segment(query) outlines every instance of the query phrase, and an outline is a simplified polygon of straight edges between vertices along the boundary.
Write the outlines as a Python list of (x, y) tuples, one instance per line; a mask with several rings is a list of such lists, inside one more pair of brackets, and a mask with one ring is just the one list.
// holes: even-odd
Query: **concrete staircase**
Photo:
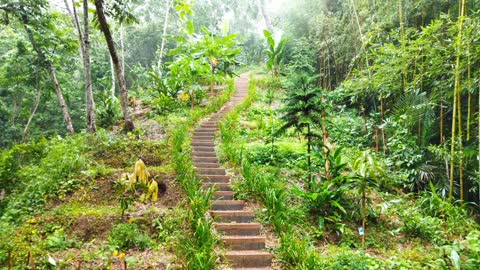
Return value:
[(231, 188), (231, 179), (226, 173), (225, 169), (221, 167), (216, 154), (214, 138), (218, 128), (217, 124), (222, 119), (225, 114), (246, 98), (248, 91), (248, 80), (245, 74), (236, 81), (237, 91), (232, 99), (218, 112), (214, 114), (200, 125), (195, 131), (192, 140), (192, 153), (194, 165), (198, 175), (203, 181), (204, 188), (214, 187), (216, 191), (213, 198), (211, 214), (215, 220), (215, 226), (218, 231), (223, 234), (222, 239), (224, 245), (227, 249), (226, 258), (229, 264), (235, 269), (243, 269), (262, 270), (271, 269), (272, 254), (264, 250), (265, 246), (266, 238), (260, 234), (260, 224), (254, 222), (254, 212), (249, 210), (244, 210), (245, 202), (241, 200), (234, 200), (234, 193)]

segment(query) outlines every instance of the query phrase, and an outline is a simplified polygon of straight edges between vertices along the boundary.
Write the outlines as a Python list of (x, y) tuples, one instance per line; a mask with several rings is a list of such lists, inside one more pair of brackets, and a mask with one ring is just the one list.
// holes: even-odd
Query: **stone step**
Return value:
[(197, 157), (193, 156), (193, 160), (195, 164), (206, 163), (218, 163), (219, 161), (217, 157)]
[(219, 183), (211, 182), (202, 183), (205, 188), (215, 188), (216, 191), (231, 191), (231, 184), (229, 183)]
[(217, 163), (219, 162), (210, 163), (194, 162), (194, 166), (197, 168), (221, 168), (221, 164)]
[(199, 128), (198, 128), (194, 131), (197, 132), (211, 132), (216, 133), (218, 129), (219, 128), (213, 127), (201, 127)]
[(215, 147), (215, 143), (212, 138), (212, 140), (203, 140), (205, 139), (200, 140), (194, 139), (193, 141), (192, 139), (191, 145), (194, 147), (198, 146), (202, 147)]
[(212, 202), (211, 210), (243, 210), (245, 205), (245, 202), (242, 200), (216, 200)]
[(197, 151), (193, 151), (192, 154), (195, 157), (216, 157), (216, 152), (211, 152)]
[(253, 222), (254, 218), (254, 212), (250, 211), (243, 210), (239, 211), (217, 211), (214, 210), (210, 211), (211, 214), (217, 222), (225, 223), (229, 222), (244, 223)]
[(236, 268), (236, 270), (273, 270), (272, 268), (268, 267), (250, 267), (246, 268), (240, 267), (242, 268)]
[(198, 167), (197, 172), (200, 176), (206, 175), (210, 176), (217, 175), (226, 175), (226, 172), (224, 168), (199, 168)]
[(213, 199), (218, 200), (233, 200), (235, 192), (231, 191), (216, 191), (213, 195)]
[(259, 223), (214, 223), (216, 230), (224, 234), (225, 235), (237, 235), (252, 236), (259, 235), (261, 226)]
[(229, 183), (230, 181), (230, 176), (226, 175), (199, 175), (200, 179), (204, 180), (205, 182), (220, 183)]
[(238, 250), (234, 251), (227, 251), (226, 256), (227, 261), (234, 267), (239, 268), (244, 267), (242, 268), (255, 267), (270, 267), (272, 260), (273, 256), (269, 252), (257, 250)]
[(198, 135), (209, 136), (213, 136), (215, 135), (217, 131), (215, 130), (195, 130), (193, 134), (194, 136)]
[[(202, 129), (213, 129), (218, 130), (219, 128), (218, 129), (218, 125), (215, 121), (215, 123), (205, 123), (201, 124), (199, 128)], [(198, 132), (198, 129), (197, 130)]]
[(211, 146), (200, 146), (194, 145), (193, 147), (193, 151), (206, 152), (215, 152), (215, 147)]
[(215, 139), (215, 133), (194, 133), (192, 136), (192, 140), (205, 140), (212, 141), (212, 143)]
[(265, 249), (265, 245), (266, 237), (262, 236), (222, 236), (221, 239), (224, 243), (226, 248), (232, 250), (260, 250)]

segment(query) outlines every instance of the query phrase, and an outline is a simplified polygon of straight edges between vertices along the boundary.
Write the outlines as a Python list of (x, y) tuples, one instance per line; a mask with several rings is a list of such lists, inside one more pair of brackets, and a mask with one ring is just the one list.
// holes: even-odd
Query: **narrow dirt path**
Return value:
[(210, 213), (215, 218), (215, 227), (222, 235), (221, 239), (228, 250), (226, 256), (229, 263), (236, 269), (249, 269), (256, 270), (271, 269), (272, 254), (265, 250), (266, 237), (260, 234), (260, 224), (254, 221), (254, 212), (249, 210), (244, 210), (245, 202), (241, 200), (234, 200), (234, 193), (231, 188), (231, 178), (226, 173), (225, 169), (221, 167), (215, 149), (215, 135), (218, 129), (218, 123), (223, 117), (227, 113), (240, 103), (246, 99), (248, 92), (248, 74), (243, 74), (236, 82), (237, 91), (231, 100), (220, 110), (204, 121), (194, 132), (192, 143), (193, 150), (192, 154), (197, 173), (204, 182), (204, 187), (215, 187), (216, 191), (214, 195), (214, 199)]

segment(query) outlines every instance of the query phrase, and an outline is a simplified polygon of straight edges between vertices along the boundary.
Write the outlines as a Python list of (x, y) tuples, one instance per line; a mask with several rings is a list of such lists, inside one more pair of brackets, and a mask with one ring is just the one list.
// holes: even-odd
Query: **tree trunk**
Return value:
[(307, 126), (308, 130), (307, 141), (307, 155), (308, 173), (308, 177), (309, 187), (313, 186), (312, 185), (312, 179), (311, 160), (311, 129), (309, 123)]
[(362, 226), (363, 230), (362, 241), (362, 249), (365, 249), (365, 243), (366, 225), (366, 190), (365, 186), (362, 193)]
[(124, 39), (124, 28), (122, 23), (120, 26), (120, 40), (121, 56), (121, 60), (123, 76), (125, 77), (125, 56)]
[(159, 58), (157, 66), (159, 73), (161, 72), (161, 68), (163, 57), (165, 47), (166, 43), (166, 37), (168, 24), (168, 20), (172, 2), (172, 0), (167, 0), (167, 7), (166, 9), (164, 23), (162, 37), (161, 45), (159, 54)]
[(72, 5), (73, 13), (70, 9), (67, 0), (64, 0), (67, 10), (71, 17), (77, 33), (79, 39), (80, 45), (80, 50), (83, 63), (84, 67), (85, 85), (86, 103), (86, 120), (87, 130), (92, 133), (96, 133), (96, 121), (95, 106), (93, 96), (91, 76), (90, 44), (89, 37), (89, 29), (88, 6), (88, 1), (84, 0), (83, 6), (84, 20), (84, 25), (83, 34), (81, 28), (77, 11), (74, 0), (72, 0)]
[(56, 71), (54, 66), (47, 60), (47, 67), (49, 71), (52, 82), (53, 82), (59, 104), (63, 114), (65, 123), (66, 123), (67, 130), (70, 134), (74, 134), (74, 129), (72, 123), (71, 117), (70, 116), (68, 107), (64, 99), (62, 91), (56, 75)]
[(443, 144), (444, 140), (443, 132), (444, 128), (444, 115), (443, 106), (443, 102), (441, 102), (440, 105), (440, 143)]
[(91, 68), (90, 50), (89, 31), (88, 2), (89, 0), (83, 0), (84, 25), (84, 33), (83, 37), (84, 49), (84, 60), (85, 78), (86, 90), (87, 112), (87, 129), (89, 132), (96, 133), (96, 121), (95, 106), (92, 87)]
[[(404, 53), (406, 52), (406, 48), (405, 29), (404, 23), (403, 4), (403, 0), (399, 0), (399, 7), (398, 11), (399, 11), (400, 31), (401, 40), (402, 48), (402, 52)], [(401, 72), (402, 76), (402, 88), (404, 92), (406, 91), (407, 83), (407, 69), (408, 69), (407, 65), (404, 65)]]
[(37, 82), (37, 94), (35, 100), (34, 105), (31, 111), (30, 115), (28, 119), (25, 127), (23, 131), (22, 140), (25, 143), (28, 137), (28, 132), (32, 121), (34, 116), (35, 116), (37, 110), (41, 99), (41, 92), (42, 92), (38, 85), (38, 80)]
[[(387, 139), (385, 129), (383, 126), (381, 129), (383, 146), (383, 149), (384, 155), (388, 149), (387, 146)], [(381, 117), (382, 125), (384, 124), (385, 120), (385, 99), (383, 96), (381, 99)]]
[(123, 113), (125, 124), (124, 130), (129, 131), (134, 130), (134, 126), (128, 105), (128, 91), (126, 86), (126, 82), (123, 73), (123, 69), (118, 57), (114, 44), (112, 36), (105, 16), (104, 9), (104, 0), (95, 0), (95, 5), (97, 13), (99, 25), (104, 35), (114, 67), (118, 80), (120, 88), (121, 105)]
[[(325, 167), (326, 177), (329, 181), (331, 177), (330, 172), (330, 163), (328, 159), (329, 145), (330, 145), (328, 141), (328, 134), (326, 126), (326, 113), (325, 109), (322, 109), (321, 113), (322, 123), (322, 131), (323, 147), (323, 151), (325, 162)], [(326, 97), (322, 96), (322, 104), (325, 104), (325, 98)]]
[(24, 12), (21, 16), (21, 19), (30, 42), (32, 46), (38, 55), (41, 60), (43, 61), (46, 66), (53, 84), (56, 92), (58, 102), (60, 106), (64, 119), (68, 133), (73, 134), (74, 130), (68, 107), (64, 99), (62, 91), (56, 75), (56, 70), (52, 63), (45, 55), (43, 51), (39, 45), (36, 42), (32, 32), (27, 26), (28, 24), (28, 19)]
[(109, 56), (108, 55), (110, 62), (111, 78), (111, 90), (110, 88), (111, 96), (114, 97), (115, 97), (116, 82), (115, 73), (115, 68), (113, 62), (113, 61), (110, 55)]

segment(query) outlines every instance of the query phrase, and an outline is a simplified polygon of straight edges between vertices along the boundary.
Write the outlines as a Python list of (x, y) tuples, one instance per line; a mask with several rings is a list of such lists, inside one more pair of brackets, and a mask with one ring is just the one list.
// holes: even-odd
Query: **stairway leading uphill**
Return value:
[(231, 179), (226, 173), (225, 169), (221, 167), (215, 151), (215, 135), (218, 129), (218, 123), (228, 111), (232, 109), (238, 104), (246, 99), (248, 92), (248, 77), (244, 73), (235, 83), (237, 91), (231, 100), (219, 111), (203, 122), (195, 131), (192, 140), (194, 166), (199, 177), (203, 180), (205, 188), (211, 187), (215, 187), (216, 191), (213, 198), (211, 213), (215, 221), (215, 227), (222, 235), (221, 239), (227, 249), (226, 257), (230, 265), (237, 269), (271, 269), (272, 254), (264, 250), (265, 246), (266, 238), (260, 234), (260, 224), (254, 222), (254, 212), (249, 210), (244, 210), (245, 202), (241, 200), (234, 200), (234, 193), (231, 188)]

